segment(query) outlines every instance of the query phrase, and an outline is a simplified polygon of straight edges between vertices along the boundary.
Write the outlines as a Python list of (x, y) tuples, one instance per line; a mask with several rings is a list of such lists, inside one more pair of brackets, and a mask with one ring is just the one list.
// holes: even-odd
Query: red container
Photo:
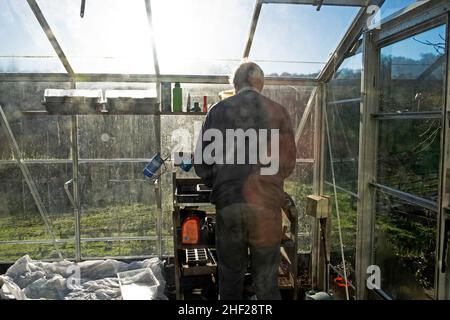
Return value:
[(182, 244), (199, 244), (200, 240), (200, 220), (198, 217), (194, 216), (189, 216), (184, 219), (181, 232)]
[(208, 111), (207, 106), (207, 96), (203, 96), (203, 105), (202, 110), (203, 112), (207, 112)]

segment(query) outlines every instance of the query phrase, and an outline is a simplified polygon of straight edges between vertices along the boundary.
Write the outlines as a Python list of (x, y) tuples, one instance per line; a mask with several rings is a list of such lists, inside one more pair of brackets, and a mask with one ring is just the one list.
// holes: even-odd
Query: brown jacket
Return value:
[[(246, 164), (195, 164), (195, 171), (203, 180), (206, 184), (212, 187), (212, 202), (220, 209), (236, 203), (244, 203), (267, 209), (280, 210), (284, 200), (283, 189), (283, 182), (292, 172), (295, 166), (296, 158), (296, 150), (293, 131), (290, 118), (284, 107), (253, 90), (246, 90), (220, 102), (210, 109), (202, 129), (202, 134), (209, 129), (219, 129), (224, 137), (223, 146), (225, 146), (226, 129), (253, 129), (257, 131), (261, 129), (279, 129), (279, 171), (273, 175), (261, 175), (262, 163), (252, 164), (247, 163), (250, 146), (246, 144)], [(197, 147), (203, 150), (212, 142), (199, 141)]]

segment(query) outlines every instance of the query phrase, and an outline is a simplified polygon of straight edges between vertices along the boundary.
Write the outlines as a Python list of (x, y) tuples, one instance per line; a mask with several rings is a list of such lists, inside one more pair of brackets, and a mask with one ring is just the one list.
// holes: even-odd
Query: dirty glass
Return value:
[[(285, 180), (284, 189), (293, 199), (298, 211), (299, 235), (298, 248), (299, 252), (310, 252), (311, 246), (311, 217), (306, 214), (305, 205), (307, 196), (313, 193), (314, 148), (314, 108), (307, 117), (305, 126), (296, 144), (297, 148), (297, 162), (294, 170), (290, 177)], [(269, 85), (264, 88), (263, 94), (284, 106), (289, 114), (295, 134), (305, 112), (306, 107), (314, 88), (305, 86), (282, 86)]]
[[(154, 116), (128, 116), (78, 116), (79, 173), (79, 184), (81, 204), (81, 235), (83, 244), (82, 251), (82, 256), (91, 256), (92, 245), (101, 248), (104, 241), (105, 249), (97, 252), (97, 256), (126, 255), (125, 253), (147, 255), (157, 253), (144, 250), (147, 246), (143, 246), (144, 242), (154, 240), (156, 236), (157, 214), (155, 189), (153, 183), (144, 177), (142, 170), (157, 150), (157, 142), (156, 138)], [(113, 242), (117, 244), (117, 249), (107, 249)], [(143, 250), (138, 252), (138, 247)]]
[[(75, 257), (74, 242), (74, 228), (73, 209), (64, 190), (64, 183), (72, 178), (72, 165), (70, 159), (70, 118), (61, 116), (38, 116), (21, 113), (26, 110), (39, 110), (43, 108), (41, 104), (44, 88), (53, 86), (58, 87), (63, 87), (67, 84), (35, 83), (5, 83), (0, 84), (2, 92), (2, 105), (13, 136), (17, 142), (21, 157), (30, 174), (30, 178), (36, 186), (38, 196), (48, 219), (54, 235), (65, 258), (71, 258)], [(52, 244), (51, 239), (26, 180), (17, 163), (17, 158), (13, 155), (5, 126), (0, 124), (0, 261), (9, 262), (14, 261), (19, 258), (25, 253), (36, 259), (54, 259), (59, 257)], [(29, 251), (25, 250), (29, 244)]]

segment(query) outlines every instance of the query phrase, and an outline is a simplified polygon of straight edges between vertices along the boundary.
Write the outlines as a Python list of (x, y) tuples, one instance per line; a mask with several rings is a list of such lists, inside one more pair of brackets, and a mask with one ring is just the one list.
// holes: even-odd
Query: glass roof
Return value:
[[(80, 1), (70, 0), (36, 0), (39, 6), (75, 73), (155, 74), (151, 33), (144, 0), (87, 0), (84, 18), (80, 17)], [(228, 75), (241, 60), (247, 40), (256, 0), (151, 0), (156, 50), (161, 74), (204, 75)], [(315, 78), (323, 68), (357, 14), (359, 7), (322, 6), (320, 11), (309, 5), (283, 4), (263, 4), (249, 57), (259, 63), (268, 76), (295, 76)], [(0, 73), (11, 72), (28, 72), (39, 73), (54, 72), (66, 72), (25, 0), (1, 0), (0, 5), (0, 40), (4, 45), (0, 49)], [(382, 17), (387, 16), (416, 1), (412, 0), (386, 1), (382, 9)]]
[(141, 0), (87, 0), (84, 18), (80, 18), (80, 7), (81, 1), (67, 0), (57, 0), (57, 6), (54, 0), (36, 0), (67, 57), (72, 67), (76, 73), (108, 73), (155, 74), (150, 37), (150, 29), (146, 13), (145, 2)]
[(380, 11), (381, 15), (381, 19), (384, 19), (388, 17), (406, 7), (413, 3), (418, 2), (417, 0), (388, 0), (390, 1), (385, 1)]
[(65, 72), (64, 67), (57, 57), (46, 36), (32, 12), (26, 1), (8, 0), (2, 0), (0, 3), (0, 44), (0, 72), (5, 73), (23, 73), (27, 72), (44, 73)]
[(318, 11), (312, 6), (289, 4), (265, 4), (262, 8), (249, 58), (260, 63), (266, 75), (303, 76), (315, 78), (327, 62), (351, 24), (360, 8), (355, 7), (344, 7), (324, 6)]
[(241, 60), (243, 55), (251, 22), (256, 0), (167, 0), (152, 0), (152, 7), (157, 51), (161, 73), (166, 74), (228, 75)]

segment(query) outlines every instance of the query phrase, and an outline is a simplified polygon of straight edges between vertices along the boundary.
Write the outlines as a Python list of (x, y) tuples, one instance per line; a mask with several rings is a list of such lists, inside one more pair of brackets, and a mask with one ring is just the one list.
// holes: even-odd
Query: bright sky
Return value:
[[(39, 5), (74, 69), (79, 73), (154, 73), (150, 33), (143, 0), (86, 0), (86, 13), (82, 20), (79, 15), (81, 1), (71, 0), (37, 0)], [(152, 0), (152, 4), (157, 50), (161, 72), (167, 74), (229, 74), (242, 57), (251, 21), (255, 0)], [(317, 73), (329, 58), (355, 16), (358, 8), (344, 8), (324, 6), (319, 13), (311, 6), (270, 4), (263, 6), (250, 55), (251, 59), (260, 63), (267, 74), (287, 72), (294, 73)], [(62, 67), (55, 57), (53, 50), (27, 4), (25, 0), (0, 0), (0, 62), (0, 71), (31, 72), (65, 72)], [(387, 0), (382, 16), (389, 15), (414, 0)], [(9, 56), (27, 56), (20, 59)]]

